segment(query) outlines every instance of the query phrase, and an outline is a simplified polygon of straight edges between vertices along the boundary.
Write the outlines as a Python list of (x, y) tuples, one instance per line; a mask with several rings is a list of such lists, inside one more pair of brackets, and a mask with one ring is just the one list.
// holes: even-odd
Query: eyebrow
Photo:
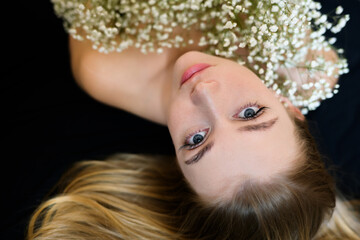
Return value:
[[(278, 117), (272, 119), (258, 124), (254, 124), (243, 126), (237, 129), (240, 131), (250, 131), (248, 132), (257, 131), (261, 131), (270, 129), (277, 121), (278, 119)], [(212, 141), (204, 146), (199, 152), (189, 159), (185, 161), (186, 166), (187, 165), (190, 165), (195, 163), (199, 161), (204, 155), (210, 151), (214, 144), (214, 141)]]
[(266, 130), (270, 128), (277, 122), (278, 118), (279, 117), (277, 117), (270, 120), (263, 122), (262, 122), (258, 124), (254, 124), (243, 126), (237, 129), (240, 131), (257, 131)]
[(205, 147), (204, 147), (195, 155), (188, 160), (185, 161), (185, 164), (189, 165), (197, 162), (207, 153), (210, 151), (214, 144), (214, 141), (211, 141), (211, 142), (205, 145)]

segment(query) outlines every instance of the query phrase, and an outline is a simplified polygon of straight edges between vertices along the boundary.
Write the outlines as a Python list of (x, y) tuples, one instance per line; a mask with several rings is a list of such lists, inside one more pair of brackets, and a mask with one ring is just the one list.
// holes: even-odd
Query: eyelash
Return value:
[(236, 117), (240, 112), (247, 108), (252, 107), (256, 107), (260, 109), (257, 112), (256, 110), (255, 116), (244, 119), (244, 118), (240, 121), (248, 121), (254, 119), (258, 117), (264, 113), (265, 109), (269, 108), (267, 107), (262, 107), (256, 102), (252, 102), (254, 103), (249, 103), (243, 106), (238, 110), (236, 114), (233, 115), (234, 118), (238, 118), (240, 117)]
[[(207, 137), (209, 130), (209, 128), (205, 129), (203, 129), (193, 132), (185, 137), (184, 143), (182, 147), (187, 147), (187, 149), (194, 149), (204, 143)], [(255, 114), (253, 117), (251, 117), (241, 120), (242, 121), (247, 121), (252, 120), (258, 117), (264, 113), (265, 109), (269, 108), (267, 107), (260, 107), (260, 105), (256, 102), (254, 103), (249, 103), (241, 107), (233, 117), (236, 116), (242, 111), (247, 108), (252, 107), (258, 107), (259, 109)], [(187, 143), (190, 138), (194, 135), (199, 132), (204, 132), (202, 131), (207, 131), (206, 136), (205, 134), (204, 140), (197, 144), (189, 144)], [(236, 117), (234, 118), (238, 118), (240, 117)]]
[[(187, 147), (189, 149), (193, 149), (201, 145), (206, 139), (209, 132), (209, 128), (204, 129), (198, 130), (190, 134), (186, 137), (184, 141), (184, 145), (181, 147)], [(201, 132), (205, 131), (206, 131), (206, 136), (205, 134), (204, 140), (197, 144), (189, 144), (187, 143), (190, 138), (197, 133)]]

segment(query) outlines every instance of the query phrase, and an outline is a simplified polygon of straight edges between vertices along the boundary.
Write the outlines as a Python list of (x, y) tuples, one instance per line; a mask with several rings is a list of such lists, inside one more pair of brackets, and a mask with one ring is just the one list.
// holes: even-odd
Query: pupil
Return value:
[(247, 118), (252, 117), (255, 115), (255, 111), (253, 109), (249, 108), (250, 109), (245, 110), (244, 116), (247, 117)]
[(203, 140), (203, 136), (199, 134), (196, 134), (193, 138), (193, 142), (196, 144), (201, 142)]

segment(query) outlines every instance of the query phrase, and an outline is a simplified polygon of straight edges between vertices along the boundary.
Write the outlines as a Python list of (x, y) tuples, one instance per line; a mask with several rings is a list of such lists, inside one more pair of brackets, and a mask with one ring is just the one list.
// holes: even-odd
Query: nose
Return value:
[(202, 105), (208, 107), (214, 107), (216, 99), (219, 89), (219, 85), (216, 81), (212, 80), (205, 80), (207, 81), (202, 81), (196, 84), (193, 89), (190, 96), (192, 101), (195, 105)]

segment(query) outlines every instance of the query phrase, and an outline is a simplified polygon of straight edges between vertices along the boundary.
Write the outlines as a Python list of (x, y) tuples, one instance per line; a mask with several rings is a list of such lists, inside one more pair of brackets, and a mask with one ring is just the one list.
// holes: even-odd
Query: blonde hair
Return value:
[(85, 161), (77, 163), (61, 180), (60, 194), (45, 202), (36, 210), (29, 224), (28, 239), (44, 240), (49, 239), (176, 239), (276, 239), (280, 240), (285, 239), (360, 239), (360, 227), (358, 217), (352, 206), (340, 197), (336, 197), (334, 183), (326, 169), (313, 139), (307, 129), (306, 122), (295, 120), (302, 157), (293, 170), (267, 183), (259, 183), (254, 180), (244, 183), (231, 201), (213, 204), (204, 202), (188, 187), (173, 157), (124, 154), (116, 154), (103, 161)]
[(58, 187), (62, 193), (55, 197), (43, 203), (34, 214), (29, 224), (28, 239), (149, 239), (172, 239), (177, 238), (176, 224), (180, 220), (172, 213), (180, 202), (179, 192), (184, 183), (175, 163), (169, 157), (126, 154), (116, 154), (103, 161), (85, 161), (77, 163), (60, 181), (62, 186)]

